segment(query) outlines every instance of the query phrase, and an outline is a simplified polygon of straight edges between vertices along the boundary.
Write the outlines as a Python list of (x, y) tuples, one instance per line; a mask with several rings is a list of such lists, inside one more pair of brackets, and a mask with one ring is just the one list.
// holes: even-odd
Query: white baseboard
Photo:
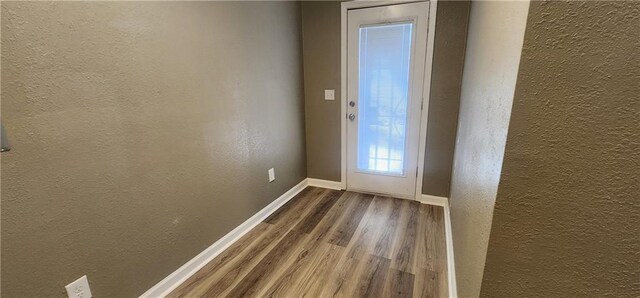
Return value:
[(444, 197), (423, 194), (419, 196), (418, 195), (417, 200), (420, 202), (424, 204), (434, 205), (439, 206), (446, 206), (448, 203), (448, 198)]
[(423, 194), (418, 196), (417, 195), (417, 200), (423, 204), (435, 205), (444, 207), (445, 240), (446, 242), (448, 274), (448, 283), (449, 297), (453, 298), (457, 298), (457, 287), (455, 271), (454, 253), (453, 248), (452, 232), (449, 201), (448, 199), (449, 198)]
[(342, 184), (341, 182), (325, 180), (312, 178), (307, 178), (308, 184), (310, 186), (320, 187), (323, 188), (340, 190), (343, 189)]
[(445, 225), (446, 249), (447, 251), (448, 277), (449, 297), (453, 298), (457, 298), (457, 287), (455, 269), (454, 255), (452, 235), (452, 230), (450, 214), (450, 206), (448, 202), (444, 205)]
[(222, 252), (274, 212), (291, 199), (308, 185), (308, 179), (305, 179), (282, 195), (227, 234), (221, 238), (185, 264), (169, 275), (139, 297), (164, 297)]

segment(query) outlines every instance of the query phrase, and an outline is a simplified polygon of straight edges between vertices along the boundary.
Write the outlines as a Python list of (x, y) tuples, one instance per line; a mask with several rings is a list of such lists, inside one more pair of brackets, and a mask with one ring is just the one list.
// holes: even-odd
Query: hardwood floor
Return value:
[(447, 272), (443, 208), (400, 199), (312, 187), (308, 187), (170, 293), (168, 297), (406, 297), (447, 297)]

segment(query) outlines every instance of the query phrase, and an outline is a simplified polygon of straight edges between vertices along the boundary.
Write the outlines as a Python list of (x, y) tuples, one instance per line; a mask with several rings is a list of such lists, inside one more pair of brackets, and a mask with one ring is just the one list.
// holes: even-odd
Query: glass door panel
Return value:
[(405, 176), (405, 150), (407, 133), (409, 90), (413, 23), (393, 23), (389, 24), (362, 26), (359, 30), (359, 79), (358, 86), (359, 90), (358, 111), (357, 169), (361, 172), (373, 172), (383, 174)]

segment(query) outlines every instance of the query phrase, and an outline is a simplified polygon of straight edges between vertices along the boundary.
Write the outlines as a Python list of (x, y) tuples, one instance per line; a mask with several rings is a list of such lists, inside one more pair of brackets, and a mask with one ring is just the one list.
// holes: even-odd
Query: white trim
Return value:
[(423, 194), (418, 197), (417, 201), (421, 202), (420, 203), (438, 206), (442, 206), (445, 207), (448, 203), (448, 198), (444, 197), (429, 195)]
[(305, 179), (289, 190), (227, 234), (169, 275), (139, 297), (164, 297), (194, 274), (213, 259), (248, 232), (291, 199), (308, 185), (308, 179)]
[(319, 187), (323, 188), (340, 190), (344, 189), (341, 182), (318, 179), (312, 178), (307, 178), (308, 185), (311, 186)]
[(347, 184), (347, 141), (346, 128), (347, 88), (347, 10), (353, 9), (383, 6), (397, 4), (430, 1), (429, 14), (429, 22), (428, 29), (423, 91), (423, 109), (421, 115), (420, 139), (418, 151), (418, 169), (416, 181), (416, 185), (415, 200), (420, 201), (422, 193), (422, 185), (425, 155), (428, 114), (430, 95), (435, 34), (435, 29), (437, 10), (437, 0), (425, 0), (421, 1), (411, 0), (387, 0), (383, 1), (353, 1), (341, 3), (341, 92), (341, 181), (341, 188), (346, 190)]
[(398, 4), (402, 4), (420, 2), (425, 2), (430, 0), (353, 0), (355, 1), (342, 2), (343, 7), (347, 6), (347, 10), (350, 9), (368, 8), (373, 7), (386, 6)]
[(422, 194), (422, 188), (424, 173), (424, 166), (426, 145), (427, 129), (428, 117), (430, 98), (432, 71), (432, 67), (434, 52), (435, 30), (437, 11), (437, 0), (431, 0), (429, 11), (429, 21), (427, 37), (427, 43), (423, 91), (423, 104), (420, 134), (420, 139), (418, 153), (418, 166), (415, 195), (418, 200)]
[(449, 202), (447, 202), (444, 207), (445, 223), (445, 233), (446, 241), (448, 276), (449, 297), (453, 298), (457, 298), (457, 286), (455, 270), (454, 254), (452, 234), (452, 230), (450, 214), (450, 209)]
[(448, 290), (450, 298), (457, 298), (457, 286), (455, 270), (454, 253), (453, 247), (452, 232), (450, 213), (450, 208), (448, 199), (449, 198), (422, 194), (418, 200), (420, 203), (444, 207), (444, 214), (445, 236), (447, 256)]
[(362, 3), (350, 2), (342, 2), (341, 5), (341, 81), (340, 92), (341, 96), (340, 100), (341, 110), (341, 179), (341, 187), (346, 190), (347, 183), (346, 179), (347, 175), (347, 132), (346, 114), (347, 106), (347, 93), (346, 95), (347, 87), (347, 11), (351, 8), (355, 8), (356, 5)]

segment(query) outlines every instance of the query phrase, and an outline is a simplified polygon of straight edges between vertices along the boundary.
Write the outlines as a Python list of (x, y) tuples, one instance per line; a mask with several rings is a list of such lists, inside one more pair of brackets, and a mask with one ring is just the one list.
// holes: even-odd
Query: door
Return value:
[(349, 10), (347, 16), (347, 189), (352, 190), (392, 195), (397, 197), (414, 198), (416, 185), (419, 139), (426, 52), (429, 2), (421, 2), (369, 8)]

